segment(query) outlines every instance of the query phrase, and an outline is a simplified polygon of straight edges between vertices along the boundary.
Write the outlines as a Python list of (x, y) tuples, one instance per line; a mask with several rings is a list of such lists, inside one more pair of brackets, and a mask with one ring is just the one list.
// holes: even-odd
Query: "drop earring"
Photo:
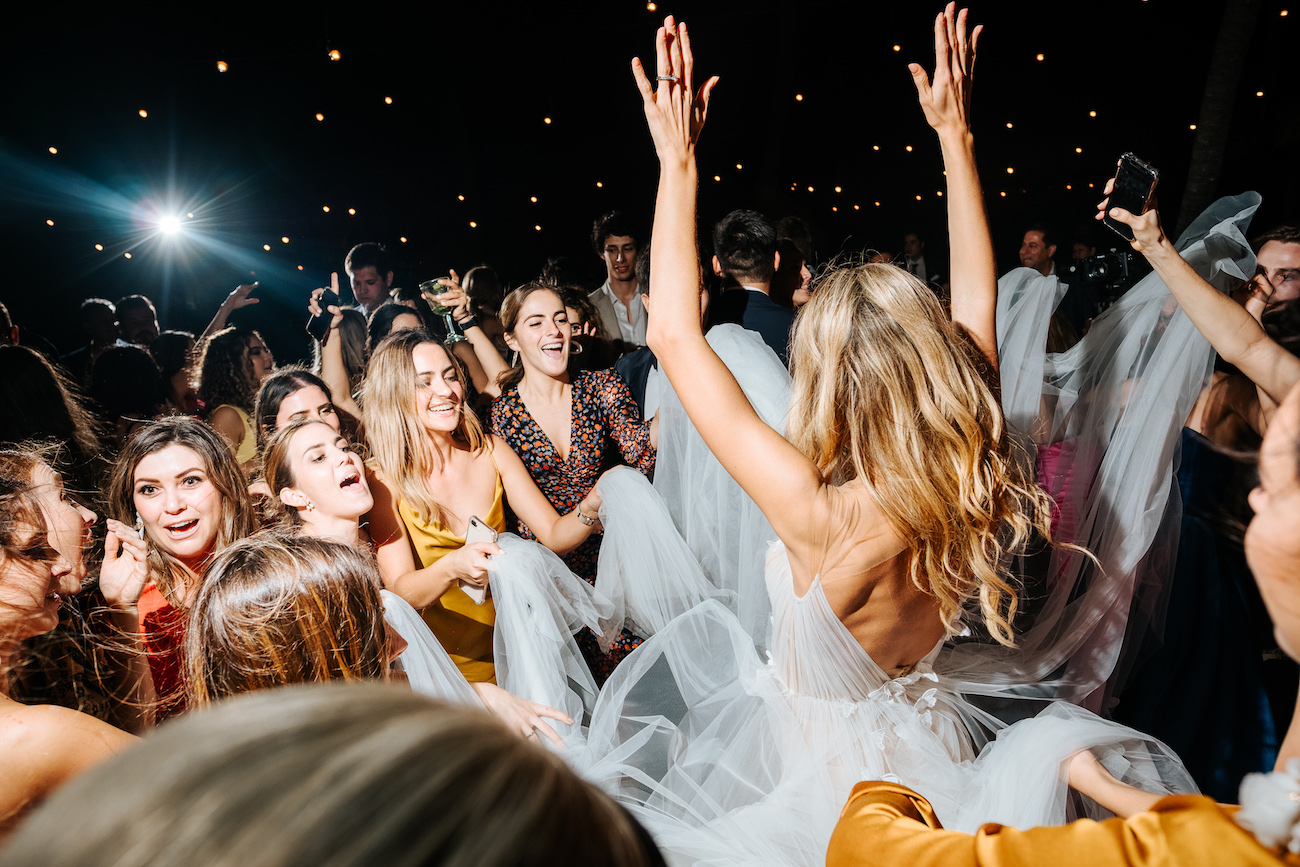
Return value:
[(139, 538), (142, 540), (144, 539), (144, 529), (142, 519), (137, 510), (135, 517), (135, 521), (134, 528), (137, 533)]

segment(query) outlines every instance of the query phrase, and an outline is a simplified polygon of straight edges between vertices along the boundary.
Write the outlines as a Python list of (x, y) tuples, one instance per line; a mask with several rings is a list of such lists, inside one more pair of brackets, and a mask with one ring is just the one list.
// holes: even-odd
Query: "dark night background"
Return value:
[[(703, 3), (501, 4), (317, 7), (293, 16), (262, 7), (198, 6), (79, 14), (64, 6), (9, 41), (0, 60), (7, 86), (0, 136), (0, 213), (9, 269), (0, 294), (21, 327), (48, 336), (63, 352), (80, 345), (74, 314), (82, 298), (144, 292), (156, 301), (164, 328), (200, 329), (235, 284), (260, 279), (262, 303), (235, 316), (260, 328), (282, 361), (306, 351), (304, 301), (358, 240), (381, 240), (396, 254), (401, 285), (489, 262), (513, 285), (533, 277), (552, 254), (583, 257), (600, 276), (587, 240), (592, 217), (618, 207), (650, 225), (657, 168), (627, 61), (636, 54), (653, 59), (653, 29), (668, 11), (690, 23), (701, 73), (722, 75), (701, 147), (701, 225), (738, 206), (805, 216), (815, 225), (819, 258), (870, 247), (898, 252), (904, 232), (917, 228), (943, 247), (944, 207), (938, 147), (918, 108), (906, 61), (932, 66), (933, 2)], [(977, 70), (974, 132), (1002, 267), (1012, 267), (1023, 228), (1040, 219), (1058, 228), (1065, 253), (1074, 227), (1088, 220), (1114, 159), (1129, 149), (1161, 169), (1161, 206), (1169, 225), (1177, 213), (1224, 1), (1107, 0), (1086, 4), (993, 2), (976, 5), (971, 17), (987, 26)], [(1300, 92), (1296, 45), (1300, 6), (1283, 16), (1288, 0), (1262, 0), (1235, 107), (1219, 194), (1258, 189), (1265, 198), (1254, 231), (1300, 214)], [(193, 214), (181, 236), (162, 238), (152, 222), (162, 213)]]

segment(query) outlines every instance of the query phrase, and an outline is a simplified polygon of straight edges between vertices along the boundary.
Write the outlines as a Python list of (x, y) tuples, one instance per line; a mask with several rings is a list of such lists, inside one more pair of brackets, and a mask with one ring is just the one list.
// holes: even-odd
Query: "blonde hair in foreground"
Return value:
[[(642, 867), (664, 863), (645, 834), (615, 802), (578, 777), (559, 757), (513, 734), (483, 711), (444, 705), (392, 684), (334, 684), (289, 687), (242, 696), (170, 722), (134, 748), (71, 781), (31, 815), (4, 851), (8, 867), (134, 867), (193, 864), (221, 867), (347, 867), (438, 864), (444, 867), (537, 867), (556, 864), (601, 864)], [(76, 833), (68, 833), (68, 816), (77, 816)]]
[(932, 292), (916, 278), (891, 265), (869, 264), (829, 272), (797, 318), (791, 349), (793, 395), (786, 436), (835, 485), (859, 478), (900, 537), (910, 543), (909, 576), (917, 588), (936, 597), (945, 626), (954, 633), (966, 602), (975, 597), (990, 635), (1003, 646), (1014, 645), (1012, 623), (1019, 601), (1004, 564), (1009, 554), (1021, 549), (1035, 529), (1050, 540), (1050, 499), (1036, 484), (1006, 427), (998, 398), (980, 374), (974, 348), (944, 314)]
[[(372, 355), (363, 387), (363, 418), (371, 455), (400, 496), (422, 521), (436, 520), (446, 524), (446, 517), (428, 489), (428, 479), (440, 471), (429, 438), (430, 434), (421, 424), (416, 406), (417, 380), (412, 356), (415, 348), (423, 344), (442, 346), (420, 328), (396, 332), (384, 339)], [(455, 434), (476, 454), (487, 446), (487, 439), (476, 416), (466, 403), (468, 391), (463, 370), (450, 351), (443, 347), (451, 361), (462, 391), (459, 424)]]

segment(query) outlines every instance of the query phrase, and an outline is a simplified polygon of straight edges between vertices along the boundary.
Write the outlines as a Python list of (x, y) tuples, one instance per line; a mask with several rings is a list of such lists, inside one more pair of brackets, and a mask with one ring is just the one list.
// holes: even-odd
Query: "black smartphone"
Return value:
[(307, 332), (318, 342), (324, 342), (333, 316), (327, 309), (331, 306), (340, 306), (340, 296), (334, 291), (326, 290), (317, 301), (322, 312), (311, 317), (306, 326)]
[(1103, 218), (1104, 224), (1128, 241), (1133, 241), (1133, 232), (1130, 227), (1112, 218), (1109, 214), (1110, 208), (1121, 208), (1135, 215), (1139, 215), (1145, 212), (1158, 180), (1159, 173), (1156, 169), (1130, 152), (1123, 155), (1120, 159), (1116, 173), (1114, 187), (1109, 197), (1106, 213)]

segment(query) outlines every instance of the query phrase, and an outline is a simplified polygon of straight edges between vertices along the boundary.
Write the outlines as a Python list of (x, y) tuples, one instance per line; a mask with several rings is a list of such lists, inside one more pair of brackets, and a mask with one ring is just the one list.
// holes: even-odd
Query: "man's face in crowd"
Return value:
[(1300, 244), (1277, 241), (1269, 241), (1260, 249), (1257, 259), (1258, 266), (1274, 289), (1270, 299), (1271, 303), (1292, 299), (1300, 297)]
[(1019, 255), (1022, 266), (1032, 268), (1041, 272), (1046, 270), (1055, 250), (1055, 246), (1049, 247), (1044, 242), (1044, 234), (1040, 231), (1032, 230), (1025, 233)]
[(1089, 258), (1096, 255), (1096, 247), (1077, 242), (1072, 246), (1072, 255), (1073, 259), (1078, 260)]
[(636, 244), (633, 238), (629, 236), (607, 236), (602, 249), (602, 255), (607, 267), (607, 272), (610, 280), (626, 281), (634, 279), (637, 251)]
[(122, 339), (128, 343), (147, 346), (159, 335), (159, 328), (155, 312), (147, 307), (140, 306), (130, 308), (124, 312), (119, 312), (118, 322)]
[(914, 233), (910, 233), (905, 236), (903, 243), (903, 249), (906, 257), (913, 260), (919, 258), (923, 250), (923, 245), (918, 236)]
[(380, 275), (375, 266), (364, 266), (349, 274), (352, 284), (353, 294), (358, 304), (370, 311), (374, 310), (383, 300), (387, 296), (393, 277), (391, 270), (385, 275)]

